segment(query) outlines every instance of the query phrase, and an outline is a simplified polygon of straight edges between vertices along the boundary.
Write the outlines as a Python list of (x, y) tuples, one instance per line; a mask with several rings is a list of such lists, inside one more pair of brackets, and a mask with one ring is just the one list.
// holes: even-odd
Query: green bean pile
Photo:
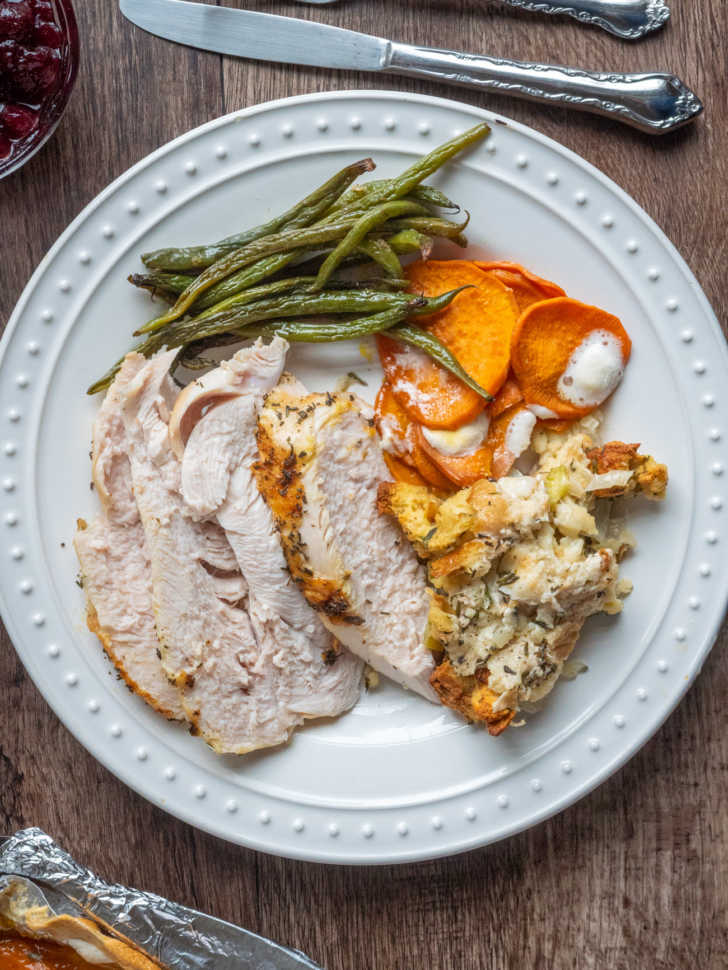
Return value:
[[(344, 340), (382, 332), (420, 348), (486, 398), (491, 397), (473, 380), (439, 340), (412, 322), (446, 307), (460, 290), (454, 290), (430, 299), (408, 293), (400, 258), (415, 254), (426, 259), (436, 238), (445, 238), (464, 248), (468, 214), (459, 221), (441, 216), (440, 210), (457, 215), (460, 208), (436, 188), (421, 184), (447, 161), (489, 134), (488, 126), (481, 123), (425, 155), (397, 177), (353, 185), (356, 179), (376, 167), (370, 158), (347, 166), (286, 212), (264, 224), (209, 245), (161, 249), (141, 255), (148, 272), (130, 276), (128, 281), (164, 300), (169, 309), (135, 331), (142, 339), (133, 349), (147, 357), (164, 348), (179, 350), (172, 373), (180, 365), (194, 370), (211, 365), (203, 350), (261, 336), (279, 335), (293, 342), (324, 342)], [(87, 390), (90, 395), (107, 389), (121, 366), (121, 360)]]

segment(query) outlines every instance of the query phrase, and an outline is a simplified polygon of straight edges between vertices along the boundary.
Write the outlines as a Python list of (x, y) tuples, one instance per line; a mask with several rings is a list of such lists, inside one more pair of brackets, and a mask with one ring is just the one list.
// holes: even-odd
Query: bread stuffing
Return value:
[(380, 512), (394, 516), (422, 559), (426, 561), (432, 590), (427, 636), (428, 646), (440, 660), (430, 681), (442, 702), (471, 720), (484, 723), (493, 736), (502, 733), (523, 705), (544, 699), (556, 683), (588, 617), (596, 613), (618, 614), (632, 584), (619, 576), (619, 564), (635, 543), (621, 519), (623, 499), (641, 495), (653, 500), (664, 498), (668, 470), (649, 456), (640, 454), (638, 445), (612, 441), (599, 448), (591, 438), (599, 419), (591, 414), (564, 435), (546, 430), (536, 432), (531, 443), (537, 459), (529, 474), (514, 473), (498, 480), (484, 479), (443, 499), (428, 487), (401, 483), (382, 483), (378, 496)]

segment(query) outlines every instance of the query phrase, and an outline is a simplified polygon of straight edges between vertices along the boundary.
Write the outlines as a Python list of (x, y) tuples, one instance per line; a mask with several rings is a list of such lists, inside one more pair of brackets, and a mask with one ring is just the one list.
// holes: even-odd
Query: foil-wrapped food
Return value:
[(107, 884), (75, 861), (41, 830), (32, 827), (0, 841), (0, 938), (38, 941), (38, 948), (48, 947), (71, 955), (64, 966), (105, 968), (112, 970), (270, 970), (322, 970), (301, 953), (276, 944), (250, 932), (158, 896), (119, 885)]

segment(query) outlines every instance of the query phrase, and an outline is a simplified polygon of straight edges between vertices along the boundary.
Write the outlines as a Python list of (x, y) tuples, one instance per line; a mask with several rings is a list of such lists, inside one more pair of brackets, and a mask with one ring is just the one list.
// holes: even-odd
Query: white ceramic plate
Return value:
[[(720, 329), (693, 276), (664, 235), (620, 189), (579, 158), (530, 129), (454, 102), (389, 93), (353, 92), (299, 97), (232, 114), (185, 135), (142, 161), (100, 194), (62, 235), (33, 276), (4, 334), (0, 372), (0, 458), (2, 615), (25, 666), (59, 717), (96, 758), (145, 797), (188, 822), (229, 840), (285, 856), (332, 862), (381, 863), (433, 857), (476, 847), (521, 830), (573, 803), (622, 765), (656, 730), (694, 679), (720, 627), (728, 586), (724, 497), (727, 355)], [(476, 255), (514, 259), (563, 285), (570, 295), (602, 306), (623, 319), (635, 346), (625, 380), (608, 411), (606, 435), (638, 442), (670, 467), (669, 498), (660, 506), (637, 503), (631, 523), (640, 545), (622, 570), (636, 585), (621, 617), (590, 620), (577, 653), (590, 671), (555, 689), (542, 713), (498, 739), (391, 685), (384, 685), (338, 721), (306, 727), (285, 748), (238, 759), (218, 757), (183, 729), (164, 722), (121, 685), (85, 625), (72, 540), (76, 517), (94, 514), (88, 455), (91, 422), (99, 401), (84, 396), (85, 386), (128, 348), (131, 330), (150, 315), (149, 298), (124, 282), (144, 250), (181, 241), (215, 240), (276, 213), (349, 161), (372, 154), (384, 176), (482, 118), (495, 123), (491, 140), (448, 167), (436, 181), (473, 214), (469, 234)], [(294, 349), (290, 366), (313, 389), (331, 388), (342, 373), (355, 368), (375, 394), (380, 373), (353, 345)]]

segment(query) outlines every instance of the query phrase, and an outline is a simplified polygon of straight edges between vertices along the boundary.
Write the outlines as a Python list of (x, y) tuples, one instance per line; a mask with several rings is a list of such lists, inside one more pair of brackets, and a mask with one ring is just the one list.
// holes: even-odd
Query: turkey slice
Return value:
[(145, 363), (142, 357), (127, 358), (109, 390), (94, 422), (92, 458), (93, 480), (102, 505), (101, 511), (89, 525), (80, 521), (74, 544), (79, 560), (87, 604), (88, 627), (99, 636), (106, 652), (127, 684), (154, 708), (168, 718), (181, 719), (184, 715), (178, 689), (170, 684), (161, 667), (152, 600), (151, 571), (144, 533), (132, 487), (131, 471), (127, 455), (128, 443), (121, 413), (122, 399), (126, 388)]
[(388, 476), (377, 437), (353, 394), (312, 394), (301, 396), (283, 387), (269, 393), (259, 418), (258, 443), (261, 457), (255, 469), (258, 485), (276, 520), (291, 573), (326, 626), (345, 645), (381, 673), (437, 703), (429, 679), (434, 667), (432, 655), (423, 644), (429, 604), (424, 570), (394, 524), (377, 512), (377, 487)]
[[(290, 577), (271, 513), (257, 488), (251, 467), (258, 457), (256, 438), (257, 418), (265, 392), (277, 384), (283, 369), (288, 344), (276, 337), (268, 346), (260, 343), (243, 350), (198, 382), (193, 393), (180, 395), (170, 419), (170, 428), (183, 429), (182, 493), (189, 507), (199, 516), (214, 514), (224, 529), (248, 585), (248, 611), (259, 648), (258, 670), (268, 668), (277, 687), (276, 703), (282, 710), (309, 717), (334, 716), (350, 708), (360, 696), (362, 662), (341, 649)], [(209, 399), (204, 394), (206, 382), (210, 389)]]

